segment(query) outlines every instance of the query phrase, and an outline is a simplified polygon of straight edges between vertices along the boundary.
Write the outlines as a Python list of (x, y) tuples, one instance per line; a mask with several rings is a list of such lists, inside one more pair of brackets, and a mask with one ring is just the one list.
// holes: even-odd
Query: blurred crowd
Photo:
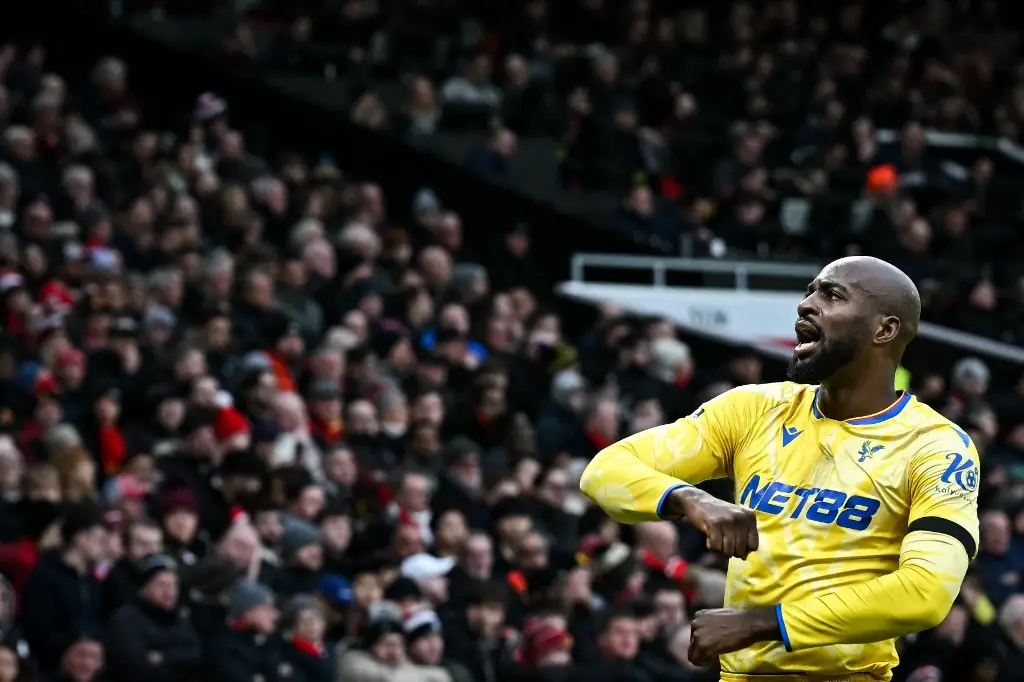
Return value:
[[(385, 178), (355, 178), (342, 172), (359, 161), (276, 150), (274, 158), (256, 158), (233, 123), (230, 103), (210, 92), (189, 103), (191, 124), (181, 131), (152, 130), (131, 89), (129, 65), (111, 56), (96, 63), (87, 82), (69, 82), (48, 69), (45, 46), (0, 47), (0, 571), (0, 680), (109, 681), (509, 682), (579, 678), (625, 682), (689, 682), (718, 679), (687, 661), (688, 621), (695, 610), (722, 604), (725, 564), (687, 524), (616, 525), (578, 493), (578, 477), (594, 452), (623, 436), (675, 418), (733, 386), (766, 380), (773, 373), (753, 351), (723, 349), (725, 361), (701, 359), (666, 321), (630, 318), (610, 305), (596, 312), (591, 327), (571, 330), (531, 247), (529, 224), (472, 226), (495, 233), (471, 251), (465, 244), (457, 197), (440, 197), (425, 187), (408, 207), (390, 202)], [(920, 372), (913, 389), (968, 430), (984, 457), (982, 553), (954, 611), (938, 629), (906, 640), (899, 680), (1014, 680), (1024, 668), (1024, 595), (1017, 592), (1024, 560), (1024, 380), (1007, 393), (990, 389), (990, 369), (978, 358), (965, 358), (947, 375)], [(515, 141), (499, 128), (493, 144)], [(730, 498), (729, 483), (709, 488)]]
[[(826, 259), (865, 252), (894, 261), (915, 277), (927, 298), (927, 319), (1019, 345), (1024, 339), (1024, 255), (1016, 238), (1024, 173), (1019, 144), (1024, 134), (1024, 63), (1018, 56), (1021, 23), (1011, 5), (990, 0), (809, 3), (796, 0), (679, 4), (656, 0), (497, 1), (417, 0), (284, 3), (268, 1), (244, 5), (253, 21), (239, 23), (224, 44), (225, 52), (277, 68), (321, 74), (326, 64), (349, 77), (352, 121), (413, 139), (477, 130), (484, 139), (466, 161), (477, 170), (516, 183), (516, 174), (536, 174), (530, 164), (557, 164), (566, 193), (613, 192), (623, 199), (610, 224), (663, 252), (688, 255)], [(522, 139), (549, 140), (549, 160), (512, 163)], [(941, 147), (925, 131), (948, 135)]]

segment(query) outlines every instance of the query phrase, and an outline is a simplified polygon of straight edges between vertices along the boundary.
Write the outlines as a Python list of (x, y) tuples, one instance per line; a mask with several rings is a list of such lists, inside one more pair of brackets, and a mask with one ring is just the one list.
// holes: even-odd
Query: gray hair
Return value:
[(325, 230), (323, 222), (315, 218), (305, 218), (294, 225), (291, 230), (289, 241), (293, 249), (301, 249), (316, 238), (325, 236)]
[(151, 290), (156, 290), (161, 289), (169, 285), (173, 282), (182, 278), (182, 274), (177, 268), (167, 268), (155, 269), (148, 279), (148, 284)]
[(96, 65), (92, 71), (91, 78), (94, 85), (100, 86), (109, 85), (112, 81), (125, 78), (127, 75), (127, 67), (125, 63), (117, 57), (108, 56), (101, 59)]
[(62, 175), (62, 185), (66, 187), (73, 184), (82, 183), (94, 184), (94, 173), (92, 169), (84, 165), (72, 165), (65, 169)]
[(34, 138), (34, 132), (28, 126), (20, 125), (12, 125), (5, 130), (2, 136), (2, 142), (6, 145), (11, 145), (20, 140), (30, 140)]
[(356, 252), (368, 249), (375, 251), (379, 251), (380, 247), (380, 239), (370, 226), (360, 222), (353, 222), (344, 227), (338, 237), (338, 243), (339, 247), (348, 252)]
[(202, 269), (204, 276), (209, 277), (220, 271), (233, 271), (235, 266), (235, 260), (231, 253), (225, 249), (217, 249), (210, 253), (205, 259), (202, 265)]
[(78, 431), (74, 426), (67, 424), (55, 424), (48, 429), (44, 435), (43, 441), (46, 450), (51, 454), (55, 453), (59, 449), (66, 447), (82, 445), (82, 438)]

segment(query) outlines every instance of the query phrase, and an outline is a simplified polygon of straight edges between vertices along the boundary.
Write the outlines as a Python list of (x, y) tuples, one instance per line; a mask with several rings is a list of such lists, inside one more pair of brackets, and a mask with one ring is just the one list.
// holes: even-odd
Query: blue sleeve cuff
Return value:
[(663, 508), (670, 494), (676, 490), (687, 487), (693, 487), (688, 484), (683, 483), (679, 483), (668, 488), (661, 497), (657, 506), (656, 513), (659, 518), (665, 518), (663, 515)]
[(781, 635), (783, 643), (787, 652), (792, 652), (793, 650), (784, 620), (782, 608), (782, 604), (777, 604), (775, 607), (775, 612), (776, 618)]

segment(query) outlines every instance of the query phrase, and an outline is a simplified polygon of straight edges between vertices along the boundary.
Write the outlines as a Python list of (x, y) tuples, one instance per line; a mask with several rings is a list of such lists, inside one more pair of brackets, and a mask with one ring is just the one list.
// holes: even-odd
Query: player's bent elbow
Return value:
[(953, 605), (955, 598), (941, 582), (932, 578), (926, 587), (919, 589), (914, 598), (905, 602), (905, 606), (895, 614), (895, 618), (901, 627), (901, 635), (913, 634), (931, 629), (937, 626), (945, 619)]
[(610, 466), (614, 467), (614, 462), (608, 462), (609, 458), (615, 455), (609, 455), (607, 448), (597, 454), (586, 467), (581, 477), (579, 488), (590, 499), (605, 511), (611, 518), (620, 523), (631, 524), (637, 522), (633, 518), (633, 510), (624, 508), (623, 503), (617, 496), (606, 494), (604, 476), (601, 472), (604, 468)]

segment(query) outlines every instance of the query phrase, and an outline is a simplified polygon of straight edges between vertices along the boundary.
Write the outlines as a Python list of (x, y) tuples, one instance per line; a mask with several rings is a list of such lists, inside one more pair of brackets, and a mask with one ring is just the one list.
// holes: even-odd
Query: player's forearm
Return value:
[(935, 533), (922, 533), (905, 541), (901, 556), (900, 567), (894, 572), (869, 581), (841, 587), (824, 595), (781, 604), (777, 608), (777, 616), (787, 650), (798, 650), (826, 645), (868, 643), (888, 640), (934, 627), (944, 619), (951, 607), (966, 573), (969, 560), (962, 546), (953, 538)]
[(618, 522), (630, 524), (663, 518), (671, 504), (669, 499), (671, 491), (686, 484), (682, 481), (660, 472), (650, 462), (656, 462), (655, 444), (656, 432), (664, 426), (649, 430), (618, 442), (600, 451), (589, 464), (583, 474), (580, 485), (582, 491)]

